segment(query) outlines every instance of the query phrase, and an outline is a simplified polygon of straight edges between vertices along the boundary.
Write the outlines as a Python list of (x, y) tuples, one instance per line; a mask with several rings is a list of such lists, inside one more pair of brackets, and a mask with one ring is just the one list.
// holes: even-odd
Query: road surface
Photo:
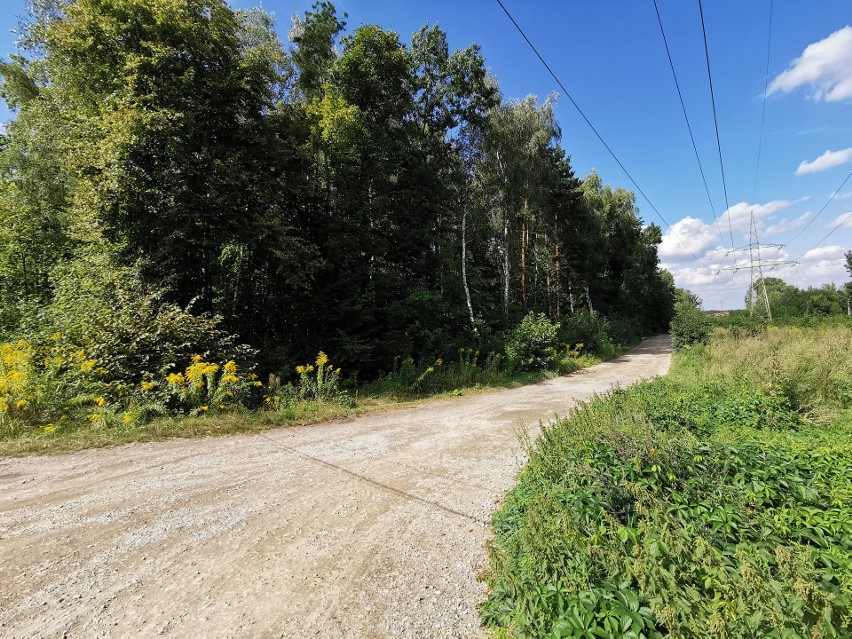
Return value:
[(571, 375), (516, 389), (429, 402), (414, 407), (337, 422), (230, 437), (135, 444), (56, 457), (0, 459), (0, 636), (5, 637), (381, 637), (482, 637), (476, 608), (486, 592), (475, 576), (484, 566), (490, 518), (524, 461), (518, 431), (563, 413), (577, 400), (668, 371), (670, 357), (668, 337), (649, 338), (630, 354)]

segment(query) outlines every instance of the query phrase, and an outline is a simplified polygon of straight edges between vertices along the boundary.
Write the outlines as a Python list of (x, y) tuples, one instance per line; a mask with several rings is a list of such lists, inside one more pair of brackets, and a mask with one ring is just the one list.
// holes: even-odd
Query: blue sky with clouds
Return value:
[[(847, 281), (842, 252), (852, 245), (852, 216), (823, 242), (816, 244), (852, 210), (852, 178), (818, 217), (814, 218), (852, 169), (852, 15), (849, 0), (774, 0), (771, 38), (768, 42), (770, 0), (706, 0), (704, 8), (728, 196), (726, 205), (720, 173), (697, 0), (657, 0), (722, 233), (717, 228), (692, 149), (666, 55), (652, 0), (586, 0), (529, 2), (504, 0), (505, 4), (671, 227), (667, 228), (641, 196), (638, 201), (643, 220), (663, 225), (665, 236), (660, 258), (679, 284), (700, 293), (707, 308), (742, 307), (749, 273), (716, 272), (737, 260), (726, 250), (748, 243), (750, 214), (754, 213), (761, 241), (786, 245), (763, 253), (770, 260), (800, 259), (800, 266), (774, 269), (773, 274), (800, 286)], [(628, 180), (535, 57), (494, 0), (449, 1), (347, 0), (336, 3), (340, 12), (347, 12), (350, 29), (371, 22), (399, 33), (405, 42), (422, 23), (438, 23), (447, 31), (452, 48), (478, 42), (506, 98), (556, 93), (563, 141), (579, 177), (594, 169), (610, 184), (631, 187)], [(233, 0), (232, 5), (240, 8), (261, 5), (276, 16), (279, 31), (285, 39), (291, 16), (309, 8), (310, 2), (287, 0)], [(0, 56), (14, 51), (14, 28), (24, 0), (3, 0), (0, 18)], [(760, 167), (756, 172), (768, 44), (771, 48)], [(2, 120), (11, 116), (0, 108)]]

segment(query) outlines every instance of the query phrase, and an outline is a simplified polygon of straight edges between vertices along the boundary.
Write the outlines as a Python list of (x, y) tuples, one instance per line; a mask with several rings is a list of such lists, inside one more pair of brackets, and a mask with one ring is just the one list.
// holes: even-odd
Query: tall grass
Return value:
[(712, 382), (728, 388), (751, 388), (767, 394), (779, 394), (787, 397), (795, 408), (817, 417), (838, 409), (852, 408), (852, 328), (841, 326), (824, 326), (812, 329), (793, 327), (771, 327), (754, 335), (725, 329), (716, 329), (711, 347), (696, 346), (677, 355), (669, 378), (687, 384)]

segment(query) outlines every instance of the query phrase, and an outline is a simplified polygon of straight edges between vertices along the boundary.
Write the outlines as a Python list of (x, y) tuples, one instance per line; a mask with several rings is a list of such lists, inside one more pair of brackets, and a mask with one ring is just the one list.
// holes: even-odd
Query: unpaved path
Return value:
[(622, 358), (564, 377), (517, 389), (426, 403), (416, 407), (339, 422), (234, 437), (131, 445), (58, 457), (0, 460), (0, 637), (124, 637), (128, 636), (219, 637), (481, 637), (476, 608), (485, 592), (475, 573), (484, 566), (489, 517), (512, 482), (523, 459), (516, 432), (520, 421), (532, 426), (568, 409), (576, 400), (667, 371), (670, 359), (668, 339), (656, 336)]

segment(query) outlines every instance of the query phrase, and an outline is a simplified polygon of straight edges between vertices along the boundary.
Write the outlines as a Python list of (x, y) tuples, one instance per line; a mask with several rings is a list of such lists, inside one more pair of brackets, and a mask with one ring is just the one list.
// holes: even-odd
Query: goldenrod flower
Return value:
[(23, 399), (19, 399), (15, 404), (16, 408), (19, 409), (23, 408), (27, 403), (27, 400)]
[(52, 334), (51, 337), (54, 340), (58, 340), (62, 339), (63, 335), (61, 332), (56, 332)]
[(262, 387), (263, 385), (263, 383), (259, 381), (255, 381), (251, 382), (251, 385), (255, 387)]
[(302, 374), (305, 372), (306, 368), (305, 366), (301, 366), (301, 365), (296, 367), (296, 372), (301, 375)]
[(185, 381), (184, 375), (180, 373), (172, 373), (166, 376), (166, 381), (169, 383), (175, 385), (182, 385)]
[(219, 406), (218, 406), (220, 410), (224, 410), (226, 407), (226, 405), (224, 404), (219, 404)]
[(435, 363), (436, 366), (442, 366), (443, 364), (444, 363), (442, 358), (438, 358)]
[(143, 391), (149, 391), (153, 389), (156, 385), (154, 382), (143, 380), (140, 385)]
[(233, 375), (226, 375), (222, 377), (221, 382), (224, 383), (237, 383), (239, 382), (239, 378), (237, 376)]
[(55, 425), (53, 424), (49, 424), (44, 427), (44, 432), (49, 433), (53, 433), (55, 430)]
[(101, 397), (98, 397), (94, 399), (95, 403), (98, 407), (103, 407), (106, 403), (105, 399)]
[(130, 424), (132, 423), (134, 418), (132, 413), (126, 412), (125, 412), (123, 416), (123, 422), (125, 425)]
[(191, 361), (194, 363), (199, 363), (204, 361), (204, 357), (201, 355), (196, 355), (192, 356)]
[(201, 405), (201, 410), (204, 411), (208, 411), (209, 407), (210, 406), (204, 405), (202, 407)]
[(236, 375), (237, 368), (237, 364), (232, 360), (231, 360), (224, 364), (223, 369), (223, 373), (227, 375)]
[(329, 357), (322, 351), (320, 351), (315, 362), (318, 367), (322, 367), (329, 361)]
[(341, 371), (341, 368), (339, 367), (334, 371), (336, 375), (340, 375)]

